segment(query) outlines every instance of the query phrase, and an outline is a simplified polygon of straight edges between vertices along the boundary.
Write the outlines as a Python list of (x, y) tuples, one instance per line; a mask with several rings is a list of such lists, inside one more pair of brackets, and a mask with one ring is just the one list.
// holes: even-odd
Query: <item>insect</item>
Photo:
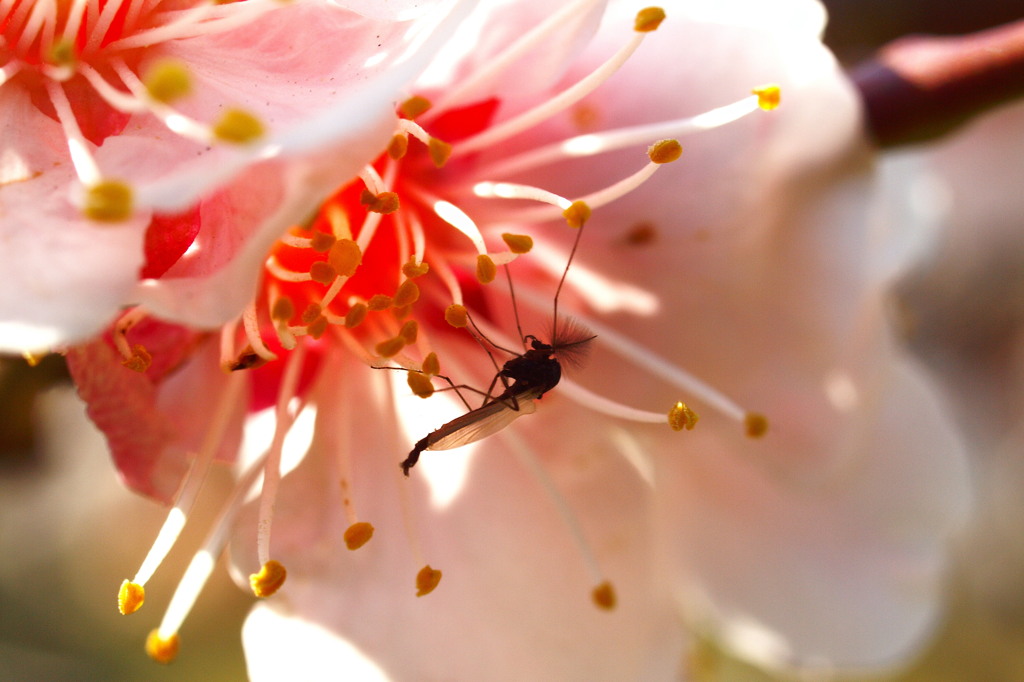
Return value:
[[(419, 459), (423, 451), (452, 449), (481, 440), (503, 429), (520, 416), (536, 411), (536, 402), (559, 383), (562, 375), (562, 363), (580, 364), (585, 357), (590, 342), (597, 337), (579, 324), (563, 320), (560, 330), (557, 310), (559, 296), (582, 233), (582, 225), (578, 232), (554, 297), (554, 312), (550, 344), (543, 342), (535, 336), (522, 334), (511, 276), (506, 265), (506, 272), (518, 331), (523, 343), (524, 353), (519, 353), (493, 343), (470, 321), (475, 332), (474, 336), (488, 352), (497, 369), (497, 363), (485, 344), (513, 356), (496, 373), (487, 392), (475, 391), (484, 395), (484, 401), (482, 405), (448, 422), (418, 441), (400, 466), (406, 476)], [(504, 389), (498, 396), (491, 395), (500, 380)], [(459, 388), (448, 380), (454, 390)]]

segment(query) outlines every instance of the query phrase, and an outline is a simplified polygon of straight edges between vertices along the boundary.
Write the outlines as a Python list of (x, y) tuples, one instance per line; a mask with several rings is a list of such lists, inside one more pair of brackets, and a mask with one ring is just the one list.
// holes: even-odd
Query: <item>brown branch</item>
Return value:
[(862, 96), (865, 108), (867, 129), (880, 146), (888, 147), (919, 142), (943, 135), (974, 116), (995, 106), (1024, 95), (1024, 20), (962, 37), (911, 36), (899, 39), (883, 48), (875, 59), (854, 69), (851, 75)]

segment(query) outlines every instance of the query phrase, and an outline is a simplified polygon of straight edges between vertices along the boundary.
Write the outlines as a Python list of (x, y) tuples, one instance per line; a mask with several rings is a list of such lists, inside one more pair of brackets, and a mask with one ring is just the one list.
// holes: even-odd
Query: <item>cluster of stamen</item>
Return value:
[[(145, 51), (158, 43), (230, 30), (282, 5), (276, 0), (252, 0), (223, 7), (216, 2), (198, 2), (187, 8), (180, 3), (139, 0), (3, 0), (0, 4), (0, 88), (20, 86), (46, 96), (65, 135), (74, 169), (83, 188), (78, 203), (83, 216), (98, 223), (128, 220), (134, 211), (136, 193), (127, 178), (107, 177), (90, 151), (108, 134), (102, 130), (83, 131), (75, 111), (81, 106), (88, 110), (107, 108), (125, 114), (147, 113), (161, 120), (172, 133), (207, 144), (224, 143), (244, 146), (264, 136), (264, 124), (251, 113), (226, 102), (217, 120), (203, 122), (185, 116), (172, 105), (194, 93), (193, 79), (187, 65), (177, 60), (155, 61), (141, 74), (137, 67)], [(85, 80), (92, 89), (87, 96), (77, 95), (74, 109), (64, 86), (77, 77)]]
[[(473, 218), (451, 201), (426, 190), (424, 163), (417, 166), (413, 148), (418, 143), (434, 168), (473, 150), (495, 144), (575, 103), (604, 80), (637, 48), (643, 35), (655, 29), (665, 14), (653, 7), (637, 15), (636, 38), (593, 74), (546, 104), (453, 146), (433, 137), (415, 120), (432, 109), (427, 99), (414, 96), (400, 106), (395, 133), (379, 159), (322, 205), (317, 218), (286, 233), (266, 260), (263, 289), (236, 324), (224, 327), (221, 340), (222, 366), (238, 375), (262, 363), (278, 360), (287, 363), (278, 393), (274, 439), (267, 452), (249, 466), (200, 555), (216, 556), (245, 493), (263, 473), (257, 546), (259, 568), (249, 577), (254, 595), (267, 598), (283, 586), (288, 571), (270, 556), (270, 532), (284, 438), (305, 405), (298, 393), (298, 378), (309, 341), (352, 349), (374, 369), (393, 363), (406, 372), (411, 393), (426, 400), (436, 391), (433, 380), (441, 376), (441, 362), (428, 337), (441, 333), (440, 315), (450, 327), (481, 333), (466, 304), (465, 285), (454, 272), (475, 269), (475, 287), (494, 281), (498, 268), (533, 250), (533, 238), (524, 234), (502, 233), (503, 250), (489, 250), (483, 233)], [(664, 139), (647, 147), (648, 164), (630, 176), (581, 198), (569, 199), (540, 188), (508, 182), (486, 181), (473, 184), (474, 197), (524, 200), (535, 204), (513, 215), (518, 219), (543, 220), (559, 215), (571, 228), (582, 229), (595, 209), (639, 187), (661, 167), (679, 159), (683, 150), (677, 139)], [(744, 423), (749, 436), (761, 436), (768, 426), (763, 416), (746, 412), (722, 394), (614, 331), (583, 317), (608, 347), (723, 413)], [(176, 538), (223, 432), (224, 425), (217, 417), (161, 535), (135, 580), (123, 583), (118, 600), (122, 613), (135, 612), (145, 600), (143, 585)], [(616, 606), (615, 589), (603, 574), (574, 515), (524, 443), (510, 435), (507, 440), (545, 485), (593, 576), (592, 603), (608, 611)], [(178, 649), (177, 630), (213, 564), (197, 556), (173, 601), (163, 625), (152, 634), (146, 648), (156, 660), (169, 661)], [(571, 144), (525, 153), (492, 167), (519, 169), (639, 143), (640, 131), (623, 129), (592, 137), (590, 152)], [(622, 405), (567, 381), (564, 393), (586, 407), (631, 421), (665, 423), (667, 415)], [(148, 367), (148, 352), (128, 342), (128, 331), (146, 313), (139, 308), (124, 315), (113, 336), (127, 367), (142, 372)], [(374, 536), (374, 526), (358, 517), (349, 493), (350, 475), (342, 472), (343, 504), (349, 525), (342, 538), (350, 551), (361, 548)], [(447, 227), (464, 236), (475, 252), (475, 261), (462, 250), (437, 247), (426, 238)], [(421, 560), (417, 549), (416, 596), (425, 596), (438, 586), (442, 573)], [(696, 413), (680, 400), (668, 411), (667, 424), (676, 431), (693, 429), (698, 420)], [(778, 88), (767, 87), (740, 103), (748, 112), (778, 104)], [(218, 413), (222, 418), (239, 393), (226, 391)], [(673, 122), (684, 133), (694, 129), (690, 119)], [(540, 299), (527, 288), (523, 300), (530, 306)], [(734, 104), (728, 115), (719, 115), (722, 122), (738, 117)]]

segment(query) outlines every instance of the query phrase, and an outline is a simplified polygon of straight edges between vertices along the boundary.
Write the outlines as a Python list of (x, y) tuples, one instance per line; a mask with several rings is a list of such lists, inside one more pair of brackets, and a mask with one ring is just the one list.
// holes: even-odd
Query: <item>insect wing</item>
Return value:
[(518, 417), (536, 412), (535, 396), (529, 392), (517, 397), (518, 410), (504, 401), (496, 401), (471, 411), (449, 422), (431, 434), (426, 450), (448, 450), (478, 441), (502, 430)]

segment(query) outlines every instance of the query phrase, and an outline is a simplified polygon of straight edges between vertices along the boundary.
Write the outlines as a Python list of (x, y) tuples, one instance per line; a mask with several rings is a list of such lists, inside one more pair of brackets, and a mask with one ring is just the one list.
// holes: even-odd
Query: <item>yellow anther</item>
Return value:
[(349, 526), (344, 533), (343, 537), (347, 547), (350, 551), (358, 549), (367, 543), (372, 537), (374, 532), (374, 528), (370, 523), (364, 522), (356, 522)]
[(306, 325), (307, 334), (314, 339), (319, 339), (326, 331), (329, 325), (328, 321), (325, 316), (321, 316)]
[(368, 211), (378, 213), (385, 215), (395, 212), (399, 209), (400, 203), (398, 195), (394, 192), (386, 191), (378, 194), (374, 194), (368, 190), (364, 190), (361, 194), (360, 199), (360, 203), (366, 207)]
[(611, 583), (606, 580), (592, 590), (592, 600), (598, 607), (607, 610), (611, 610), (615, 608), (617, 600), (616, 594)]
[(333, 234), (316, 230), (311, 237), (311, 247), (315, 252), (323, 253), (328, 252), (333, 247), (337, 240), (337, 238)]
[(452, 304), (445, 309), (445, 320), (452, 326), (458, 328), (465, 328), (468, 324), (468, 312), (464, 305), (458, 304)]
[(668, 413), (668, 422), (672, 429), (678, 431), (685, 429), (692, 430), (698, 421), (699, 418), (697, 414), (683, 402), (677, 402)]
[(417, 301), (420, 295), (420, 290), (418, 286), (414, 281), (407, 279), (399, 286), (394, 296), (393, 305), (397, 307), (403, 307), (411, 305)]
[(133, 209), (133, 191), (129, 185), (119, 180), (104, 180), (86, 189), (83, 211), (84, 215), (89, 219), (102, 222), (119, 222), (125, 220), (131, 216)]
[(222, 141), (237, 144), (244, 144), (249, 143), (261, 137), (264, 133), (263, 125), (254, 115), (239, 109), (227, 109), (214, 125), (212, 131), (215, 137)]
[(405, 340), (402, 336), (397, 336), (382, 342), (378, 343), (375, 347), (376, 354), (382, 357), (392, 357), (401, 351), (406, 344)]
[(64, 38), (59, 38), (54, 40), (49, 49), (48, 61), (57, 66), (69, 66), (73, 65), (77, 58), (74, 42)]
[(287, 572), (284, 566), (279, 562), (275, 560), (269, 560), (261, 567), (260, 571), (249, 576), (250, 585), (255, 596), (262, 598), (268, 597), (277, 592), (284, 583), (287, 576)]
[(440, 371), (439, 359), (435, 352), (430, 352), (424, 359), (421, 366), (422, 373), (432, 376), (438, 375)]
[(174, 633), (166, 637), (161, 636), (158, 629), (155, 629), (148, 634), (145, 646), (146, 652), (154, 661), (164, 664), (168, 664), (172, 662), (177, 655), (180, 648), (180, 638), (178, 634)]
[(418, 322), (415, 320), (408, 320), (403, 325), (399, 333), (400, 336), (404, 339), (407, 344), (415, 343), (418, 336)]
[(364, 321), (368, 312), (368, 308), (366, 304), (362, 303), (357, 303), (349, 309), (345, 316), (345, 328), (354, 328)]
[(431, 138), (428, 145), (428, 151), (432, 161), (437, 168), (443, 167), (446, 163), (452, 152), (452, 145), (436, 138)]
[(415, 258), (412, 258), (402, 266), (402, 271), (405, 276), (410, 279), (416, 278), (426, 274), (429, 270), (429, 264), (425, 261), (417, 263), (415, 262)]
[(758, 438), (764, 435), (768, 429), (768, 420), (764, 415), (757, 413), (747, 413), (744, 420), (746, 435), (752, 438)]
[(360, 247), (356, 242), (350, 239), (338, 239), (329, 249), (327, 261), (335, 270), (340, 276), (351, 277), (355, 272), (361, 261), (362, 256)]
[(141, 345), (137, 344), (132, 347), (132, 352), (131, 356), (123, 360), (121, 364), (128, 369), (141, 373), (146, 371), (152, 365), (152, 357), (148, 351)]
[(422, 597), (432, 592), (440, 582), (442, 575), (442, 571), (433, 569), (429, 565), (425, 565), (418, 573), (416, 577), (417, 597)]
[(400, 104), (398, 108), (398, 112), (403, 118), (414, 119), (427, 111), (431, 108), (432, 104), (427, 98), (418, 95), (409, 98)]
[(409, 372), (407, 382), (413, 394), (421, 398), (429, 398), (435, 391), (434, 387), (429, 376), (425, 374), (417, 372)]
[(313, 281), (322, 284), (331, 284), (337, 276), (336, 270), (327, 261), (316, 261), (311, 264), (309, 273)]
[(404, 157), (408, 150), (408, 138), (406, 135), (396, 134), (391, 139), (386, 147), (386, 151), (389, 157), (394, 160), (398, 160)]
[(155, 64), (147, 70), (143, 83), (150, 97), (155, 100), (164, 103), (169, 103), (191, 93), (192, 85), (190, 75), (186, 66), (183, 62), (173, 59), (166, 59)]
[(580, 228), (591, 217), (591, 209), (584, 201), (576, 201), (563, 211), (563, 216), (566, 220), (569, 226), (575, 228)]
[(776, 109), (780, 105), (781, 97), (781, 90), (779, 86), (774, 84), (768, 84), (752, 90), (752, 94), (758, 95), (758, 106), (763, 110), (768, 111)]
[(36, 367), (46, 356), (46, 351), (37, 353), (25, 351), (22, 356), (26, 363), (31, 367)]
[(500, 236), (509, 248), (512, 253), (521, 254), (529, 252), (533, 246), (533, 241), (531, 237), (527, 235), (520, 235), (509, 233), (504, 233)]
[(303, 324), (310, 324), (322, 315), (322, 307), (317, 303), (310, 303), (303, 312), (300, 318)]
[(476, 279), (482, 284), (487, 284), (491, 282), (495, 279), (497, 270), (495, 263), (487, 254), (482, 254), (477, 256)]
[(392, 297), (382, 294), (375, 294), (368, 301), (367, 306), (370, 311), (379, 311), (386, 310), (392, 306), (393, 301)]
[(145, 598), (145, 590), (143, 586), (125, 579), (122, 583), (119, 590), (117, 600), (119, 612), (123, 615), (129, 615), (137, 611), (144, 604)]
[(294, 316), (295, 312), (294, 304), (290, 298), (286, 296), (281, 296), (273, 304), (270, 315), (273, 320), (280, 322), (287, 322)]
[(659, 7), (648, 7), (639, 11), (636, 16), (634, 26), (634, 30), (638, 32), (650, 32), (657, 29), (666, 16), (664, 10)]
[(679, 159), (682, 153), (682, 146), (677, 140), (671, 139), (656, 142), (648, 148), (648, 155), (650, 160), (656, 164), (664, 164), (673, 162)]

